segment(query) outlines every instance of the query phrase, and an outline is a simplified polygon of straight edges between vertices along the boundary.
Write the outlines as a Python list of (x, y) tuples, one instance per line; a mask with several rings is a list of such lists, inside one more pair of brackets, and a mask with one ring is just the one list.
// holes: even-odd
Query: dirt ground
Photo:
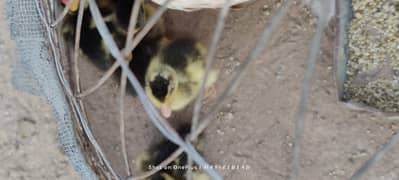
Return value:
[(9, 180), (40, 179), (57, 179), (64, 180), (77, 179), (79, 178), (68, 163), (67, 159), (58, 145), (56, 139), (56, 123), (45, 100), (15, 90), (12, 86), (10, 81), (11, 75), (11, 66), (15, 61), (15, 44), (10, 38), (10, 33), (7, 24), (5, 10), (5, 1), (0, 1), (0, 128), (0, 162), (0, 179)]
[[(290, 172), (294, 130), (294, 117), (308, 56), (310, 42), (314, 28), (308, 11), (297, 2), (273, 37), (272, 41), (263, 53), (250, 67), (237, 90), (221, 111), (216, 116), (200, 140), (199, 149), (211, 164), (224, 165), (246, 165), (250, 169), (230, 170), (218, 170), (225, 179), (233, 180), (248, 179), (267, 179), (278, 180), (288, 179)], [(327, 179), (348, 179), (357, 168), (383, 143), (399, 128), (399, 123), (385, 118), (380, 114), (350, 110), (337, 100), (335, 88), (333, 55), (334, 29), (329, 29), (324, 33), (322, 47), (313, 78), (311, 98), (306, 118), (301, 160), (300, 179)], [(10, 84), (10, 66), (14, 57), (3, 15), (2, 14), (0, 42), (1, 60), (0, 97), (3, 103), (0, 103), (2, 122), (0, 157), (9, 163), (1, 163), (0, 176), (6, 179), (29, 179), (77, 179), (57, 147), (55, 139), (55, 124), (45, 102), (33, 97), (14, 91)], [(253, 47), (258, 36), (277, 8), (278, 0), (256, 0), (238, 9), (234, 9), (228, 17), (225, 30), (216, 57), (216, 64), (221, 73), (216, 89), (220, 93), (233, 72), (243, 61)], [(85, 107), (95, 136), (118, 173), (125, 174), (120, 150), (118, 108), (119, 86), (117, 81), (109, 81), (97, 92), (85, 98)], [(146, 149), (150, 143), (162, 137), (144, 114), (138, 102), (130, 95), (126, 100), (126, 121), (128, 153), (131, 160)], [(207, 44), (214, 28), (217, 11), (205, 10), (192, 13), (168, 12), (167, 21), (170, 36), (192, 35)], [(399, 179), (399, 146), (397, 145), (365, 175), (364, 179), (390, 180)], [(87, 61), (81, 61), (83, 90), (89, 87), (103, 74)], [(190, 118), (190, 109), (171, 117), (174, 125)], [(23, 139), (18, 133), (21, 127), (29, 130), (30, 135)], [(212, 102), (212, 98), (205, 103), (204, 114)]]

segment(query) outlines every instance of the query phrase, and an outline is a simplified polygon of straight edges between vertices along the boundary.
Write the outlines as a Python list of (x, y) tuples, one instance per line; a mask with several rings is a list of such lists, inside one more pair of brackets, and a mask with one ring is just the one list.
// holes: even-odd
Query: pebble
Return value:
[(229, 112), (229, 114), (228, 112), (226, 116), (227, 120), (233, 120), (234, 118), (234, 117), (233, 113)]
[(235, 129), (237, 128), (233, 127), (231, 128), (232, 132), (235, 132), (237, 130)]
[(293, 147), (293, 143), (291, 142), (290, 142), (286, 144), (290, 147)]
[(17, 134), (20, 138), (25, 139), (29, 137), (33, 136), (36, 131), (36, 127), (35, 126), (36, 122), (35, 121), (28, 118), (23, 118), (18, 121), (18, 127)]
[(224, 135), (224, 132), (222, 130), (218, 129), (215, 131), (220, 135)]
[(271, 10), (269, 6), (268, 5), (264, 5), (262, 8), (262, 11), (265, 16), (269, 16), (271, 13), (270, 12)]
[(219, 154), (223, 154), (226, 153), (222, 150), (219, 150), (218, 152)]

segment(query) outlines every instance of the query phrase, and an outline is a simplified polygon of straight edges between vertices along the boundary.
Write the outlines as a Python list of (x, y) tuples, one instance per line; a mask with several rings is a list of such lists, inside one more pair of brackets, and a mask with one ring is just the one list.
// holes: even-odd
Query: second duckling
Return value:
[[(167, 139), (162, 139), (162, 140), (151, 145), (149, 149), (139, 155), (136, 160), (136, 167), (139, 172), (145, 172), (153, 169), (154, 168), (160, 168), (159, 171), (145, 180), (186, 180), (188, 165), (188, 161), (187, 154), (184, 153), (180, 155), (173, 161), (164, 168), (158, 167), (158, 165), (166, 159), (180, 147)], [(210, 180), (210, 178), (207, 174), (203, 172), (198, 168), (193, 168), (192, 175), (192, 180)], [(190, 132), (191, 124), (181, 124), (177, 131), (180, 136), (184, 139)]]

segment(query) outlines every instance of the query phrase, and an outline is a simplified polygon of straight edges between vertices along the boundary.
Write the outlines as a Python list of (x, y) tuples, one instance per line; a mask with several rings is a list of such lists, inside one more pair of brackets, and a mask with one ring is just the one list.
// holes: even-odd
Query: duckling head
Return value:
[[(146, 80), (145, 89), (148, 96), (155, 106), (159, 107), (164, 118), (171, 116), (172, 110), (176, 111), (184, 109), (196, 96), (200, 88), (200, 84), (204, 76), (205, 70), (205, 61), (206, 49), (202, 44), (191, 38), (186, 39), (164, 40), (162, 43), (161, 48), (156, 56), (152, 58), (146, 73)], [(214, 82), (213, 74), (216, 74), (212, 72), (210, 77), (205, 86), (207, 87)]]
[[(164, 117), (171, 117), (172, 108), (171, 106), (173, 97), (174, 97), (176, 90), (178, 86), (177, 74), (175, 70), (171, 67), (164, 64), (155, 63), (151, 63), (151, 64), (146, 77), (146, 83), (145, 90), (147, 95), (154, 105), (160, 108), (161, 112)], [(153, 61), (157, 61), (156, 59)]]

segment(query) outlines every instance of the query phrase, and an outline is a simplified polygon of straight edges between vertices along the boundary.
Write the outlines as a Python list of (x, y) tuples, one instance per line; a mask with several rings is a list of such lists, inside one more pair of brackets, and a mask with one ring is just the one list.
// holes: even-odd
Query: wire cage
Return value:
[[(135, 177), (132, 177), (126, 150), (124, 116), (124, 104), (125, 90), (121, 91), (120, 108), (120, 126), (122, 150), (127, 176), (123, 177), (116, 172), (98, 143), (93, 134), (89, 125), (82, 98), (96, 91), (113, 73), (120, 66), (123, 72), (121, 84), (122, 89), (125, 89), (127, 79), (131, 83), (144, 107), (144, 111), (147, 113), (154, 124), (167, 139), (177, 144), (181, 147), (167, 159), (158, 166), (162, 167), (168, 164), (184, 151), (188, 153), (192, 160), (203, 167), (210, 166), (198, 153), (191, 144), (182, 139), (167, 121), (163, 119), (145, 95), (143, 90), (136, 78), (129, 69), (124, 59), (125, 57), (122, 53), (125, 51), (130, 52), (135, 47), (167, 9), (167, 4), (173, 1), (165, 1), (148, 21), (141, 31), (136, 34), (134, 39), (122, 51), (117, 48), (99, 11), (96, 1), (88, 1), (90, 12), (96, 24), (98, 31), (104, 40), (105, 44), (117, 61), (113, 65), (97, 83), (84, 92), (80, 90), (79, 68), (76, 63), (78, 56), (78, 51), (79, 47), (76, 43), (74, 49), (69, 55), (67, 51), (60, 50), (65, 46), (60, 38), (56, 37), (61, 35), (52, 27), (56, 27), (63, 19), (67, 14), (68, 10), (73, 6), (74, 1), (69, 1), (61, 13), (57, 15), (57, 2), (38, 2), (38, 7), (40, 11), (41, 17), (44, 21), (48, 31), (51, 36), (50, 43), (53, 48), (54, 57), (72, 57), (72, 68), (73, 74), (71, 80), (72, 84), (68, 84), (68, 81), (64, 75), (60, 75), (61, 81), (64, 87), (67, 88), (67, 96), (77, 120), (76, 128), (79, 141), (85, 154), (89, 164), (95, 171), (100, 179), (143, 179), (159, 171), (156, 169)], [(227, 13), (232, 4), (227, 1), (221, 10), (215, 32), (211, 41), (210, 50), (207, 57), (207, 62), (206, 71), (208, 72), (211, 66), (216, 47), (221, 35)], [(209, 123), (211, 113), (202, 118), (201, 123), (198, 122), (201, 106), (200, 99), (196, 103), (196, 110), (193, 116), (193, 120), (197, 126), (190, 135), (190, 140), (195, 140), (198, 135), (204, 130)], [(215, 112), (221, 107), (221, 103), (230, 93), (240, 76), (238, 72), (223, 94), (211, 110)], [(212, 169), (205, 169), (213, 179), (221, 179), (221, 176)], [(260, 53), (262, 47), (258, 47), (248, 60), (251, 61)], [(65, 64), (57, 62), (57, 71), (62, 74)], [(79, 17), (82, 15), (85, 1), (80, 1)], [(129, 29), (128, 36), (132, 36), (133, 29)], [(140, 1), (135, 1), (134, 6), (140, 6)], [(204, 88), (200, 93), (200, 97), (203, 96)], [(270, 37), (270, 29), (266, 35)], [(131, 19), (135, 14), (133, 10)], [(261, 41), (257, 44), (262, 44), (265, 42)], [(77, 88), (73, 91), (70, 87)], [(80, 23), (78, 18), (78, 29)], [(76, 41), (80, 40), (78, 36)], [(133, 9), (139, 9), (134, 7)]]
[[(141, 145), (148, 145), (148, 140), (163, 137), (180, 147), (158, 166), (163, 167), (167, 165), (184, 152), (189, 156), (189, 164), (195, 163), (202, 168), (211, 166), (192, 144), (197, 138), (212, 122), (214, 115), (226, 107), (222, 104), (229, 99), (252, 63), (260, 57), (276, 32), (279, 26), (293, 5), (298, 5), (296, 1), (286, 0), (279, 2), (268, 22), (262, 26), (260, 33), (255, 35), (256, 42), (248, 50), (248, 55), (240, 55), (243, 60), (238, 62), (232, 72), (225, 73), (230, 77), (225, 81), (219, 95), (210, 103), (202, 104), (206, 89), (202, 86), (192, 108), (193, 110), (179, 119), (190, 119), (192, 124), (191, 131), (187, 139), (182, 139), (169, 121), (162, 117), (158, 111), (149, 100), (139, 82), (130, 69), (126, 57), (126, 52), (131, 52), (164, 14), (168, 8), (189, 11), (205, 8), (221, 8), (216, 11), (208, 10), (213, 16), (208, 16), (204, 19), (214, 17), (215, 26), (207, 29), (198, 28), (198, 32), (209, 31), (201, 36), (211, 34), (207, 41), (208, 49), (205, 68), (206, 74), (201, 84), (205, 82), (212, 68), (216, 63), (218, 46), (223, 40), (223, 33), (230, 25), (226, 23), (232, 6), (245, 1), (241, 0), (212, 1), (198, 5), (196, 0), (194, 4), (184, 4), (177, 0), (153, 0), (160, 5), (153, 15), (138, 32), (134, 32), (138, 12), (141, 1), (136, 0), (132, 7), (126, 45), (122, 50), (118, 48), (99, 10), (97, 1), (90, 0), (68, 1), (63, 8), (57, 0), (48, 0), (22, 1), (16, 5), (9, 1), (12, 15), (19, 13), (19, 9), (14, 8), (22, 5), (26, 8), (22, 12), (28, 17), (36, 14), (41, 23), (38, 27), (44, 32), (40, 36), (49, 43), (43, 46), (49, 48), (49, 59), (54, 60), (55, 73), (63, 90), (61, 95), (67, 99), (62, 106), (67, 105), (66, 112), (56, 117), (63, 116), (63, 121), (59, 121), (59, 138), (64, 149), (75, 168), (83, 179), (144, 179), (158, 172), (158, 168), (136, 175), (132, 171), (132, 149), (145, 149), (137, 146), (132, 147), (131, 140)], [(336, 36), (335, 48), (336, 76), (339, 100), (343, 100), (342, 96), (344, 89), (347, 59), (346, 48), (347, 42), (346, 38), (351, 5), (349, 1), (338, 0), (334, 1), (312, 0), (307, 2), (316, 18), (315, 28), (310, 47), (309, 57), (303, 83), (301, 87), (302, 91), (295, 115), (295, 139), (292, 149), (292, 165), (289, 175), (290, 179), (297, 179), (300, 168), (300, 155), (304, 125), (314, 66), (318, 57), (323, 32), (328, 26), (331, 19), (335, 20)], [(95, 27), (101, 36), (106, 47), (116, 61), (105, 73), (101, 73), (98, 78), (87, 78), (90, 74), (79, 68), (82, 57), (79, 53), (79, 45), (80, 33), (77, 33), (74, 45), (67, 45), (62, 38), (59, 27), (72, 6), (77, 6), (78, 12), (76, 31), (80, 32), (83, 13), (90, 13), (95, 23)], [(399, 140), (399, 133), (397, 133), (354, 173), (351, 179), (358, 179), (391, 147)], [(87, 101), (90, 97), (95, 100), (107, 96), (113, 97), (112, 105), (114, 114), (109, 116), (105, 113), (94, 116), (91, 109), (107, 109), (107, 106), (93, 107), (93, 103)], [(134, 130), (144, 133), (142, 142), (138, 143), (139, 139), (127, 135), (133, 128), (128, 130), (127, 127), (132, 125), (128, 118), (145, 119), (152, 123), (134, 124), (138, 126), (146, 127), (152, 124), (151, 128), (139, 130), (141, 127)], [(122, 71), (118, 83), (120, 88), (111, 88), (112, 93), (103, 93), (92, 95), (101, 91), (103, 86), (108, 83), (112, 75), (119, 67)], [(126, 95), (126, 86), (132, 86), (136, 92), (135, 102), (129, 104)], [(222, 175), (213, 168), (202, 169), (213, 179), (223, 179)], [(112, 121), (110, 126), (103, 120), (99, 126), (95, 120), (99, 116), (108, 116)], [(115, 131), (112, 137), (102, 136), (96, 132), (109, 130)], [(161, 136), (145, 137), (152, 133), (145, 131), (158, 129)], [(107, 138), (120, 149), (114, 149), (108, 144), (105, 150), (104, 145)], [(261, 7), (266, 13), (270, 13), (269, 7)], [(30, 14), (25, 12), (27, 9), (35, 9)], [(83, 81), (95, 81), (86, 84)], [(14, 17), (19, 20), (25, 17)], [(55, 99), (48, 98), (50, 103)], [(88, 7), (84, 11), (86, 2)], [(172, 12), (171, 18), (175, 17)], [(53, 111), (58, 112), (56, 107)], [(171, 24), (174, 22), (166, 20)], [(72, 126), (74, 131), (70, 132)], [(192, 21), (188, 18), (187, 22)]]

